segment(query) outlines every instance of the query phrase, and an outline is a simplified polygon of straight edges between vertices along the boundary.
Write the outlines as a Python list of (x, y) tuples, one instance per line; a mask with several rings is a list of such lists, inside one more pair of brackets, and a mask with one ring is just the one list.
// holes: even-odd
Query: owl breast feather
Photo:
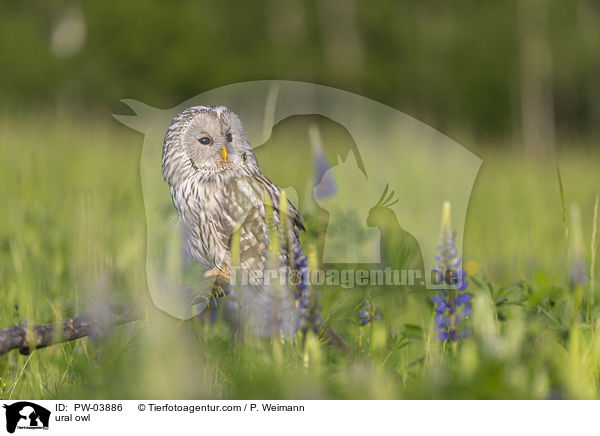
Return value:
[(272, 185), (275, 192), (268, 192), (266, 186), (250, 176), (245, 175), (216, 181), (210, 181), (191, 178), (180, 184), (171, 188), (171, 195), (184, 229), (184, 243), (186, 251), (193, 258), (210, 268), (224, 268), (230, 266), (231, 252), (231, 238), (238, 225), (240, 229), (240, 245), (242, 268), (262, 268), (262, 254), (265, 238), (264, 199), (265, 193), (278, 198), (279, 190)]

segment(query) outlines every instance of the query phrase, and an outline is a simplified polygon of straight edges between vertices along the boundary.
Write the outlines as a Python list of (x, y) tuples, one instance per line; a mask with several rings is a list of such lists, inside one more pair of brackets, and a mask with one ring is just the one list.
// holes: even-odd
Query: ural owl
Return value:
[[(196, 260), (209, 268), (207, 275), (228, 275), (230, 271), (232, 236), (239, 229), (240, 241), (240, 267), (243, 272), (255, 272), (264, 270), (268, 223), (280, 224), (280, 189), (261, 172), (254, 154), (247, 140), (240, 120), (234, 112), (225, 106), (194, 106), (183, 111), (174, 118), (165, 136), (162, 155), (162, 175), (170, 187), (170, 195), (184, 229), (185, 251)], [(288, 202), (289, 221), (294, 245), (299, 248), (298, 233), (304, 230), (300, 214), (292, 204)], [(265, 216), (265, 195), (273, 206), (273, 217)], [(287, 229), (278, 229), (283, 232)]]

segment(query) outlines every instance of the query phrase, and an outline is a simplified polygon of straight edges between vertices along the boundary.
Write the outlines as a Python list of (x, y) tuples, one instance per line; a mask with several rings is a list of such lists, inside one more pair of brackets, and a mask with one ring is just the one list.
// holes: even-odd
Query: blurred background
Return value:
[(495, 147), (510, 147), (523, 145), (536, 149), (551, 148), (558, 138), (578, 139), (584, 146), (588, 137), (599, 132), (600, 105), (600, 7), (596, 1), (525, 0), (496, 2), (368, 1), (261, 0), (245, 3), (230, 1), (173, 1), (167, 6), (159, 0), (120, 2), (47, 1), (36, 0), (28, 2), (2, 2), (0, 18), (0, 84), (1, 106), (4, 111), (58, 111), (102, 114), (122, 110), (118, 100), (129, 97), (160, 108), (172, 107), (198, 93), (230, 83), (261, 79), (274, 79), (306, 81), (341, 88), (382, 102), (421, 120), (467, 145), (484, 139)]
[[(107, 338), (75, 341), (23, 356), (13, 352), (0, 358), (0, 398), (600, 398), (600, 342), (597, 273), (597, 198), (600, 181), (600, 4), (593, 0), (510, 0), (495, 2), (257, 0), (252, 2), (129, 0), (0, 2), (0, 326), (44, 323), (80, 314), (110, 302), (146, 298), (146, 225), (139, 171), (143, 136), (117, 122), (110, 114), (133, 114), (120, 100), (134, 99), (159, 108), (171, 108), (204, 91), (236, 82), (267, 79), (306, 81), (346, 90), (384, 103), (437, 129), (484, 159), (469, 204), (466, 223), (452, 222), (453, 229), (464, 230), (463, 258), (473, 265), (467, 291), (473, 294), (473, 335), (454, 348), (436, 339), (431, 301), (399, 306), (390, 295), (370, 288), (372, 301), (365, 300), (365, 289), (322, 288), (322, 317), (348, 340), (352, 353), (341, 357), (310, 336), (303, 347), (266, 341), (232, 342), (228, 326), (219, 320), (215, 328), (199, 322), (184, 323), (157, 312), (148, 312), (148, 321), (120, 328)], [(318, 217), (308, 214), (306, 244), (319, 246)], [(382, 312), (384, 318), (362, 323), (357, 313), (366, 305)], [(579, 265), (585, 273), (575, 276), (571, 265)], [(562, 174), (562, 193), (557, 178), (557, 166)]]

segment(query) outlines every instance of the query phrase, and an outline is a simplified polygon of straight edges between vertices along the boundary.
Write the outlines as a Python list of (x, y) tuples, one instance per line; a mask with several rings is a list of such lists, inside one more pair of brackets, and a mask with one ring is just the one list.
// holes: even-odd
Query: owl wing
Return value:
[(251, 278), (257, 277), (257, 271), (263, 271), (265, 267), (266, 237), (266, 225), (265, 218), (263, 214), (263, 208), (259, 206), (255, 206), (249, 212), (240, 226), (239, 232), (240, 238), (239, 246), (240, 266), (244, 274)]
[[(277, 227), (281, 220), (281, 212), (279, 207), (280, 199), (280, 189), (261, 173), (258, 172), (236, 189), (236, 194), (231, 197), (238, 204), (243, 204), (247, 208), (244, 217), (239, 221), (240, 253), (240, 266), (242, 270), (248, 272), (264, 270), (266, 258), (267, 241), (270, 235), (267, 234), (267, 221), (272, 220)], [(288, 210), (289, 218), (296, 240), (300, 231), (304, 231), (302, 219), (298, 211), (292, 204), (288, 202)], [(266, 193), (269, 197), (272, 205), (273, 217), (265, 217), (264, 197)], [(230, 240), (229, 244), (230, 248), (234, 241)], [(282, 262), (288, 263), (287, 259), (282, 259)], [(240, 196), (245, 197), (240, 200)]]
[[(277, 186), (262, 173), (258, 173), (256, 176), (256, 180), (260, 186), (264, 189), (264, 192), (268, 193), (275, 212), (278, 218), (280, 214), (280, 197), (281, 191)], [(294, 233), (298, 236), (300, 232), (306, 231), (303, 224), (303, 220), (298, 210), (292, 203), (288, 201), (288, 214), (293, 227)]]

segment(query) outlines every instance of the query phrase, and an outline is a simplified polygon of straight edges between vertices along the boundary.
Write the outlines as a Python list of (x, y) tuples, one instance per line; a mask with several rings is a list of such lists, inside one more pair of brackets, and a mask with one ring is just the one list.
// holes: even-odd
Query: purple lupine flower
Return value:
[(313, 158), (314, 168), (314, 198), (316, 199), (334, 196), (337, 192), (337, 187), (333, 178), (332, 171), (329, 171), (332, 167), (331, 163), (328, 158), (324, 148), (323, 139), (319, 128), (316, 124), (310, 126), (308, 131)]
[(375, 307), (372, 301), (369, 290), (368, 290), (364, 299), (363, 298), (363, 303), (358, 312), (359, 319), (362, 327), (370, 322), (371, 325), (374, 320), (379, 320), (383, 318), (383, 313), (379, 309)]
[(585, 252), (580, 209), (577, 204), (573, 204), (570, 209), (571, 217), (570, 248), (571, 257), (569, 274), (570, 284), (572, 288), (581, 287), (587, 285), (589, 278), (589, 267), (586, 259)]
[(295, 287), (295, 298), (297, 299), (301, 298), (305, 291), (307, 290), (309, 282), (309, 270), (306, 257), (303, 252), (301, 246), (297, 237), (293, 236), (291, 243), (293, 247), (293, 263), (294, 267), (293, 276), (289, 279)]
[(371, 313), (367, 310), (363, 308), (358, 311), (358, 313), (361, 323), (361, 325), (364, 325), (372, 321), (373, 318)]
[(308, 289), (300, 300), (298, 315), (298, 329), (304, 333), (310, 330), (317, 334), (322, 325), (323, 320), (320, 314), (321, 308), (319, 302), (322, 294), (314, 289)]
[(450, 205), (447, 201), (444, 205), (440, 241), (438, 248), (439, 252), (435, 257), (437, 263), (433, 269), (433, 282), (440, 287), (444, 286), (439, 293), (432, 298), (435, 308), (435, 328), (440, 341), (453, 341), (466, 338), (471, 331), (464, 326), (464, 322), (472, 315), (471, 295), (465, 292), (468, 285), (467, 272), (460, 267), (462, 260), (455, 245), (455, 238), (450, 225)]
[(320, 312), (321, 308), (319, 302), (321, 294), (315, 287), (309, 285), (309, 270), (307, 262), (307, 257), (304, 255), (298, 239), (294, 237), (293, 242), (294, 269), (296, 277), (294, 281), (296, 298), (299, 302), (297, 321), (297, 328), (305, 333), (310, 329), (316, 334), (321, 327), (323, 322)]
[(571, 262), (570, 268), (570, 272), (569, 276), (571, 285), (575, 287), (578, 286), (585, 286), (588, 282), (588, 267), (585, 261), (581, 259), (577, 258)]
[(314, 192), (315, 199), (331, 197), (337, 193), (337, 186), (333, 177), (332, 171), (329, 171), (332, 167), (324, 151), (322, 150), (318, 150), (314, 152), (314, 168), (315, 174), (314, 183), (315, 187)]

